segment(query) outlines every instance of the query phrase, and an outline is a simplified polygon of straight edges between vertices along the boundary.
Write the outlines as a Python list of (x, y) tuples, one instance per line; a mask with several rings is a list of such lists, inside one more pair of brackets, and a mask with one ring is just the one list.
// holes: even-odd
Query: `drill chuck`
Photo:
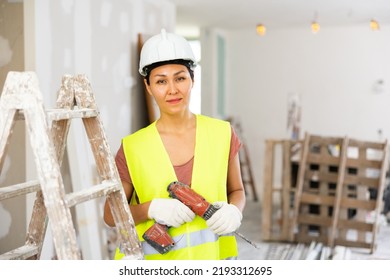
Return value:
[(218, 208), (211, 204), (210, 204), (206, 211), (203, 215), (202, 218), (207, 221), (207, 220), (211, 218), (214, 213), (218, 210)]

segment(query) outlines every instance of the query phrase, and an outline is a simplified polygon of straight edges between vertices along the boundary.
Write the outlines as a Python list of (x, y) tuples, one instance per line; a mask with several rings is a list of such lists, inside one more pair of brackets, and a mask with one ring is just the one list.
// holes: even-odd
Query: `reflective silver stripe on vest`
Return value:
[[(173, 238), (175, 245), (172, 249), (172, 251), (181, 249), (189, 247), (192, 247), (206, 243), (218, 241), (218, 235), (214, 234), (210, 229), (205, 229), (199, 231), (193, 232), (187, 235), (187, 234), (180, 235)], [(158, 254), (158, 252), (150, 245), (144, 241), (141, 244), (143, 248), (143, 251), (145, 255), (149, 255)], [(223, 236), (230, 236), (234, 234), (232, 234), (227, 234)], [(188, 243), (186, 236), (188, 236)]]

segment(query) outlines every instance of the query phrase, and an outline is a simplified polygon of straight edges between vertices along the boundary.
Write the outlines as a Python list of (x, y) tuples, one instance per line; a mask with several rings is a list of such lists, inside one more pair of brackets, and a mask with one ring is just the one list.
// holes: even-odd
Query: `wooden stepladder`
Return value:
[(252, 172), (252, 167), (250, 159), (249, 150), (248, 150), (246, 142), (243, 136), (242, 128), (240, 123), (232, 121), (232, 122), (241, 141), (242, 145), (242, 147), (239, 152), (240, 160), (240, 166), (242, 178), (244, 184), (245, 190), (247, 193), (248, 184), (251, 188), (251, 189), (253, 197), (253, 201), (258, 201), (258, 197), (255, 184), (253, 170)]
[[(36, 192), (36, 198), (27, 234), (25, 245), (0, 256), (0, 259), (39, 259), (47, 226), (47, 219), (50, 220), (54, 246), (57, 254), (58, 259), (82, 259), (77, 243), (75, 228), (73, 224), (70, 208), (83, 202), (105, 196), (109, 201), (118, 233), (118, 237), (127, 259), (143, 259), (143, 253), (136, 233), (133, 219), (131, 215), (114, 160), (109, 148), (90, 83), (84, 75), (64, 75), (58, 95), (56, 108), (45, 113), (36, 75), (32, 72), (10, 72), (7, 77), (3, 92), (0, 101), (0, 171), (8, 142), (11, 135), (14, 122), (20, 115), (24, 116), (37, 169), (38, 180), (0, 188), (0, 201), (21, 195)], [(71, 119), (81, 117), (85, 128), (95, 160), (101, 183), (72, 193), (65, 193), (60, 167), (64, 153)]]

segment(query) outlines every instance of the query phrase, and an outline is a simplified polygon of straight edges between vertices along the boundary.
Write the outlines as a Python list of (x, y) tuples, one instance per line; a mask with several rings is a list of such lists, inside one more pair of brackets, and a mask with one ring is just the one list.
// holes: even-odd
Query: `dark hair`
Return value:
[(155, 68), (161, 66), (168, 64), (178, 64), (186, 66), (188, 70), (192, 80), (194, 80), (194, 71), (191, 69), (193, 64), (192, 61), (180, 59), (175, 59), (177, 60), (172, 60), (157, 62), (150, 65), (144, 67), (144, 71), (148, 74), (143, 78), (146, 79), (148, 85), (150, 85), (150, 79), (149, 81), (151, 71)]

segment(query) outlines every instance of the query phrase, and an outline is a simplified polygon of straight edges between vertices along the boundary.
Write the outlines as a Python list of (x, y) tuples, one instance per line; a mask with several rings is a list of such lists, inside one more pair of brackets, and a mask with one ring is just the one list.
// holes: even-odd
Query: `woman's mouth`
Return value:
[(177, 98), (173, 99), (167, 100), (168, 103), (173, 105), (179, 103), (181, 100), (181, 98)]

